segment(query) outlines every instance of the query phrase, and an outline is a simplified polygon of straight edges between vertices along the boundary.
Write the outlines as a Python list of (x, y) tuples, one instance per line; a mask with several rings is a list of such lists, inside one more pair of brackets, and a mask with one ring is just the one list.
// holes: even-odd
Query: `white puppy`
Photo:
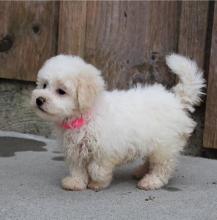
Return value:
[(95, 190), (99, 190), (109, 186), (112, 180), (113, 171), (116, 166), (126, 163), (138, 158), (144, 158), (144, 163), (134, 174), (142, 179), (138, 182), (138, 187), (146, 190), (157, 189), (168, 183), (176, 164), (176, 158), (185, 145), (196, 124), (189, 116), (188, 111), (193, 111), (193, 105), (198, 105), (200, 101), (201, 90), (204, 86), (204, 81), (202, 73), (194, 62), (180, 55), (173, 54), (166, 57), (166, 62), (169, 67), (179, 78), (179, 83), (170, 91), (166, 90), (162, 85), (158, 84), (131, 89), (127, 91), (105, 91), (104, 82), (100, 71), (77, 56), (59, 55), (48, 60), (39, 71), (38, 75), (37, 86), (32, 95), (32, 104), (35, 108), (38, 115), (42, 118), (53, 122), (60, 132), (61, 143), (63, 147), (66, 161), (69, 167), (70, 175), (62, 180), (62, 187), (68, 190), (83, 190), (88, 187)]

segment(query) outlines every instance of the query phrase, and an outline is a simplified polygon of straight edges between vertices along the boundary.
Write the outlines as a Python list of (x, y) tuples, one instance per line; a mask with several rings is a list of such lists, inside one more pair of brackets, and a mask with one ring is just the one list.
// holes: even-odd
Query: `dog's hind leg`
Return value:
[(167, 184), (175, 168), (176, 162), (175, 157), (176, 159), (176, 155), (165, 151), (161, 151), (158, 149), (150, 154), (149, 159), (149, 171), (138, 183), (138, 188), (146, 190), (151, 190), (158, 189)]

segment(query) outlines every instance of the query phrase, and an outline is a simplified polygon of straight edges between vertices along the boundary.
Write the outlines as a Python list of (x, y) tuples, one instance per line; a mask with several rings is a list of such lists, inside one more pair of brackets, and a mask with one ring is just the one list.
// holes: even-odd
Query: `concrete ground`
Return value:
[(42, 220), (47, 219), (74, 219), (121, 219), (180, 220), (217, 220), (217, 160), (212, 160), (199, 158), (187, 157), (182, 156), (178, 167), (174, 176), (167, 187), (160, 190), (152, 191), (143, 191), (136, 188), (136, 181), (131, 178), (131, 173), (136, 164), (129, 165), (118, 169), (115, 175), (114, 180), (110, 188), (99, 192), (95, 192), (88, 190), (81, 192), (74, 192), (64, 191), (60, 185), (60, 181), (67, 173), (67, 169), (63, 161), (62, 155), (56, 145), (55, 141), (36, 136), (7, 132), (0, 132), (0, 220), (15, 219), (38, 219)]

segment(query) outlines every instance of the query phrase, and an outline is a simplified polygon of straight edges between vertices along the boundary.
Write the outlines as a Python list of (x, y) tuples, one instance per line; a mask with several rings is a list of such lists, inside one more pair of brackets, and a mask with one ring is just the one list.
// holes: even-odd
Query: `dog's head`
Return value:
[(76, 117), (80, 115), (90, 111), (94, 104), (97, 98), (104, 89), (104, 82), (101, 76), (101, 72), (96, 68), (92, 65), (87, 63), (82, 59), (78, 57), (74, 56), (66, 55), (58, 55), (46, 61), (45, 63), (39, 71), (37, 81), (37, 87), (33, 92), (31, 102), (32, 106), (36, 109), (36, 113), (41, 117), (46, 120), (57, 122), (60, 122), (66, 119)]

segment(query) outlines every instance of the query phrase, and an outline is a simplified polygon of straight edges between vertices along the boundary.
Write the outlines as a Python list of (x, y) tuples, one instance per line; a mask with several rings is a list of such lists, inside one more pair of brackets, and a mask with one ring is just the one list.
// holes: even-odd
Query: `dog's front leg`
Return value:
[(67, 190), (78, 191), (80, 191), (86, 189), (88, 182), (88, 174), (85, 166), (83, 165), (70, 165), (69, 168), (70, 172), (70, 176), (68, 176), (62, 179), (62, 187)]
[(88, 188), (89, 188), (95, 191), (98, 191), (109, 186), (112, 180), (114, 166), (113, 165), (109, 163), (105, 163), (101, 164), (95, 161), (92, 161), (88, 166), (88, 172), (90, 176), (90, 181), (88, 184)]

